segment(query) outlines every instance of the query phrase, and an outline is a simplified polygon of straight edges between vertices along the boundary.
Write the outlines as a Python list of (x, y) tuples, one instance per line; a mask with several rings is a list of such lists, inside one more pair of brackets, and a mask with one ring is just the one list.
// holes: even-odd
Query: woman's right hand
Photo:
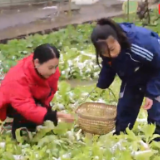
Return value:
[(71, 114), (61, 113), (63, 112), (57, 112), (57, 118), (62, 120), (63, 121), (67, 122), (68, 123), (73, 123), (75, 119)]

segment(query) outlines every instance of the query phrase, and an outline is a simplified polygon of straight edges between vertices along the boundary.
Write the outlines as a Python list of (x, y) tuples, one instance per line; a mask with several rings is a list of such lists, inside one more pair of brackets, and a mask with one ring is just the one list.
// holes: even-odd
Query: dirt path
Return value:
[(4, 41), (7, 39), (11, 39), (19, 36), (28, 35), (32, 33), (40, 32), (44, 33), (44, 30), (48, 30), (48, 31), (54, 28), (58, 28), (63, 27), (69, 24), (79, 24), (88, 21), (93, 21), (103, 17), (111, 17), (121, 15), (123, 14), (122, 9), (122, 2), (118, 2), (118, 0), (114, 0), (113, 2), (109, 0), (101, 0), (95, 4), (91, 5), (81, 6), (81, 9), (77, 12), (72, 13), (72, 16), (69, 16), (63, 12), (67, 7), (68, 9), (68, 4), (62, 4), (61, 8), (60, 8), (58, 16), (55, 16), (56, 14), (55, 10), (43, 10), (39, 8), (35, 8), (29, 9), (25, 8), (19, 12), (12, 11), (0, 14), (0, 41), (6, 42)]
[[(116, 16), (122, 14), (121, 7), (120, 5), (118, 9), (115, 6), (115, 8), (104, 5), (102, 2), (99, 2), (93, 5), (83, 6), (82, 6), (78, 13), (74, 12), (71, 17), (65, 14), (64, 11), (66, 7), (65, 5), (62, 6), (59, 15), (55, 17), (54, 14), (54, 10), (51, 14), (51, 10), (48, 10), (48, 12), (45, 11), (41, 9), (41, 10), (36, 9), (32, 10), (26, 10), (19, 13), (6, 13), (2, 15), (0, 15), (0, 40), (9, 39), (19, 36), (40, 31), (48, 30), (54, 28), (61, 27), (65, 26), (69, 24), (75, 24), (82, 23), (86, 21), (90, 21), (95, 20), (102, 17), (107, 17)], [(53, 18), (52, 21), (48, 18), (46, 17), (50, 15)], [(108, 1), (110, 0), (105, 0)]]

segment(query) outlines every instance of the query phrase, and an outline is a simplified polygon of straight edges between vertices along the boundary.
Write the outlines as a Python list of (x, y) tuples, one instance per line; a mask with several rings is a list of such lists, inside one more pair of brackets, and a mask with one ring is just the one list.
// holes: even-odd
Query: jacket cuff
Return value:
[(144, 96), (153, 100), (157, 97), (158, 97), (158, 95), (154, 95), (149, 93), (148, 91), (147, 94), (146, 92)]
[(53, 122), (56, 127), (58, 124), (57, 111), (53, 111), (49, 110), (48, 111), (45, 116), (44, 119), (44, 121), (49, 120)]
[(145, 95), (145, 97), (153, 100), (156, 98), (150, 95)]
[(109, 86), (105, 86), (100, 83), (97, 83), (96, 87), (97, 87), (101, 89), (107, 89), (108, 87)]

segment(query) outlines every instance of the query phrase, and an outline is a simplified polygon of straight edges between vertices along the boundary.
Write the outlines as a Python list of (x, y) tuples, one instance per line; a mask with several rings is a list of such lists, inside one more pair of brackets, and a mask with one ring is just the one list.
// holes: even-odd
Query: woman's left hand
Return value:
[(146, 97), (145, 100), (145, 105), (142, 107), (147, 110), (148, 110), (152, 107), (153, 103), (153, 100), (149, 98)]

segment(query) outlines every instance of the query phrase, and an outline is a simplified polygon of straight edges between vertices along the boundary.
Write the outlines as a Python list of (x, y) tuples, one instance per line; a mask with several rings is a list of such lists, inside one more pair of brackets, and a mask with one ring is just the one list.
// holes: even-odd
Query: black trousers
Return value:
[[(12, 118), (13, 118), (12, 127), (12, 135), (15, 140), (16, 138), (16, 134), (15, 136), (16, 129), (20, 128), (25, 127), (31, 132), (37, 131), (36, 130), (37, 124), (30, 121), (26, 119), (20, 114), (10, 105), (7, 107), (7, 117)], [(43, 106), (42, 103), (37, 100), (35, 100), (36, 105), (37, 104), (41, 104), (39, 105)], [(22, 136), (22, 131), (21, 134)]]
[[(144, 96), (144, 94), (143, 89), (134, 87), (135, 88), (126, 85), (126, 86), (122, 83), (121, 87), (120, 96), (117, 108), (116, 126), (116, 130), (114, 134), (119, 135), (121, 131), (122, 132), (126, 132), (125, 131), (129, 124), (129, 129), (132, 129), (134, 125), (138, 115)], [(148, 110), (148, 122), (149, 124), (154, 123), (156, 124), (156, 127), (155, 134), (159, 134), (160, 136), (160, 102), (156, 100), (153, 100), (153, 104), (152, 108)], [(155, 140), (160, 141), (160, 137)]]
[[(12, 135), (13, 139), (16, 139), (16, 134), (15, 136), (16, 129), (24, 127), (26, 127), (29, 131), (34, 132), (36, 129), (37, 124), (34, 123), (25, 119), (24, 117), (15, 110), (14, 109), (12, 106), (9, 106), (7, 109), (7, 117), (12, 118), (13, 118), (12, 127)], [(21, 134), (22, 136), (22, 131)]]

